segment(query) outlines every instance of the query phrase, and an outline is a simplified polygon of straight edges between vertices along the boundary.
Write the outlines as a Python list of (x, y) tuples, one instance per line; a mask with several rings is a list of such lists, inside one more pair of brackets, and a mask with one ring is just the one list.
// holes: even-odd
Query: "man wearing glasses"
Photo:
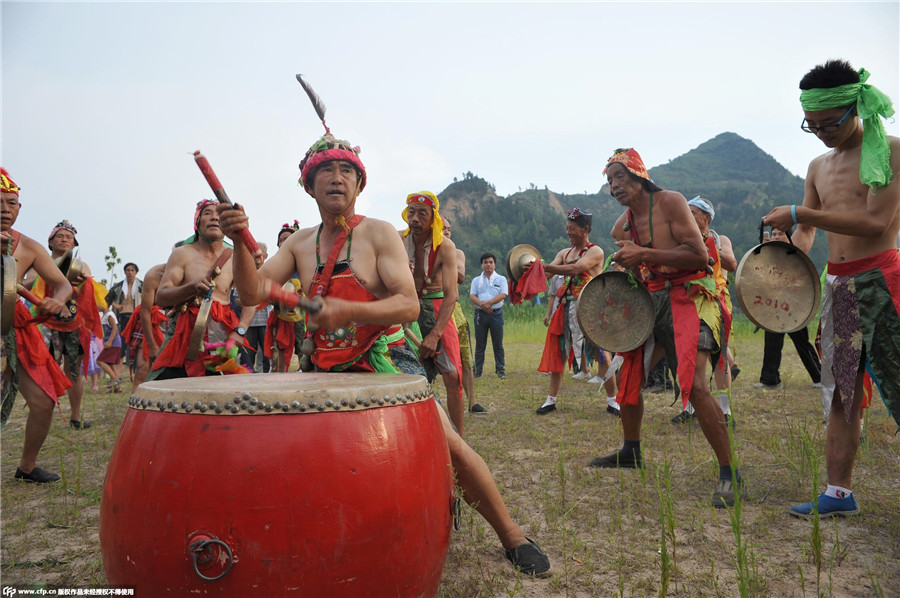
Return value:
[(827, 231), (829, 259), (822, 304), (822, 375), (823, 397), (831, 396), (825, 447), (828, 487), (814, 502), (789, 507), (790, 514), (808, 519), (815, 509), (821, 517), (856, 515), (860, 510), (850, 489), (853, 465), (859, 441), (863, 375), (867, 370), (875, 378), (889, 412), (900, 425), (900, 261), (896, 241), (900, 223), (900, 185), (895, 175), (900, 169), (900, 139), (886, 136), (881, 119), (895, 114), (889, 98), (866, 82), (870, 75), (865, 69), (854, 70), (847, 61), (831, 60), (810, 70), (800, 82), (800, 100), (805, 116), (800, 128), (818, 137), (831, 151), (814, 159), (809, 166), (802, 206), (776, 206), (762, 222), (785, 231), (796, 225), (792, 241), (805, 252), (811, 248), (817, 228)]

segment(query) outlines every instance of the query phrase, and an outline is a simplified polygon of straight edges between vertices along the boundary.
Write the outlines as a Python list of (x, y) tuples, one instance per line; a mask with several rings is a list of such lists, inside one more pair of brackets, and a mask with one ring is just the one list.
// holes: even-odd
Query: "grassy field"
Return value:
[[(861, 516), (847, 520), (810, 522), (787, 516), (787, 506), (808, 500), (824, 486), (823, 427), (819, 393), (810, 383), (790, 343), (786, 344), (782, 369), (784, 388), (777, 391), (754, 390), (762, 357), (762, 334), (752, 334), (748, 325), (739, 326), (735, 345), (742, 372), (734, 386), (732, 403), (738, 425), (734, 439), (737, 459), (750, 494), (735, 510), (716, 510), (709, 503), (718, 469), (710, 449), (696, 424), (675, 426), (668, 421), (681, 409), (668, 394), (647, 395), (644, 429), (645, 470), (594, 470), (586, 466), (591, 458), (621, 446), (621, 422), (605, 412), (606, 401), (595, 385), (565, 379), (557, 412), (541, 418), (533, 414), (546, 395), (548, 377), (535, 372), (544, 340), (539, 308), (507, 319), (507, 380), (495, 378), (490, 348), (482, 377), (475, 383), (478, 400), (490, 413), (483, 416), (467, 415), (466, 440), (485, 458), (516, 521), (546, 550), (554, 565), (554, 576), (540, 580), (520, 578), (509, 565), (493, 532), (473, 509), (463, 506), (462, 529), (454, 531), (439, 593), (447, 597), (740, 596), (900, 596), (900, 438), (879, 397), (867, 417), (852, 486), (862, 509)], [(41, 488), (12, 481), (21, 450), (26, 411), (21, 397), (2, 435), (2, 565), (0, 575), (3, 583), (41, 587), (90, 587), (105, 584), (98, 535), (100, 496), (106, 465), (126, 408), (127, 395), (89, 394), (85, 401), (86, 418), (95, 425), (82, 433), (69, 429), (57, 414), (38, 464), (64, 474), (63, 482)]]

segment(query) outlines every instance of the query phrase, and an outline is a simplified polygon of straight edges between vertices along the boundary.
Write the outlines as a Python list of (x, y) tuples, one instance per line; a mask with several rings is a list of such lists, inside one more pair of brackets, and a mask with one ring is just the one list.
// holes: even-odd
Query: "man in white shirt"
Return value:
[(502, 309), (508, 294), (508, 283), (505, 277), (495, 272), (496, 256), (491, 253), (485, 253), (480, 257), (483, 274), (473, 279), (470, 291), (470, 298), (475, 307), (474, 311), (476, 344), (474, 373), (476, 378), (481, 377), (484, 361), (484, 356), (488, 332), (490, 332), (493, 348), (496, 374), (501, 379), (505, 379), (505, 355), (503, 345), (503, 316)]

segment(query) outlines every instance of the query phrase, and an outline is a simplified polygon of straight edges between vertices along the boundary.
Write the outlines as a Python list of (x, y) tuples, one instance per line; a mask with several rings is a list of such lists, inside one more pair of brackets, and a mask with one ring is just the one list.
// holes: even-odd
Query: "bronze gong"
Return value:
[(578, 322), (585, 336), (593, 343), (604, 350), (621, 353), (629, 351), (641, 346), (652, 335), (655, 319), (655, 311), (650, 294), (642, 284), (633, 281), (626, 272), (608, 271), (589, 281), (583, 288), (576, 304), (576, 314)]

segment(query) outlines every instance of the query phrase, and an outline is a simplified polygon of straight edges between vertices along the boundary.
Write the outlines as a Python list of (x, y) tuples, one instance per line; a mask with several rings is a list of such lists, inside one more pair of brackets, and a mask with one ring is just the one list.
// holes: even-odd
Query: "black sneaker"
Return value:
[(497, 375), (499, 379), (505, 380), (508, 377), (504, 374), (506, 373), (499, 373)]
[(731, 373), (732, 381), (736, 380), (741, 371), (740, 367), (735, 366), (730, 369)]
[(469, 410), (470, 413), (479, 414), (486, 414), (487, 412), (480, 404), (476, 403)]
[(551, 575), (551, 565), (549, 559), (542, 549), (532, 540), (526, 537), (528, 543), (522, 544), (512, 550), (505, 550), (506, 557), (521, 573), (537, 577), (546, 577)]
[(42, 484), (59, 481), (61, 476), (46, 471), (36, 466), (31, 472), (27, 473), (24, 472), (18, 467), (15, 474), (15, 479), (31, 483)]
[(620, 409), (607, 405), (606, 410), (606, 412), (616, 417), (620, 417), (621, 416)]
[(732, 429), (736, 429), (737, 425), (735, 420), (731, 414), (724, 414), (726, 426), (730, 426)]
[(92, 426), (92, 422), (83, 422), (78, 420), (70, 419), (70, 426), (78, 430), (87, 429)]
[(596, 457), (589, 462), (589, 467), (600, 468), (629, 468), (634, 469), (643, 467), (642, 455), (639, 453), (635, 454), (633, 451), (629, 454), (625, 453), (620, 450), (601, 457)]
[(671, 423), (676, 424), (681, 424), (689, 422), (692, 419), (696, 419), (696, 413), (690, 413), (686, 410), (683, 410), (681, 413), (671, 419)]
[(541, 407), (536, 410), (536, 414), (540, 415), (544, 415), (557, 410), (556, 405), (554, 402), (553, 404), (546, 405)]

